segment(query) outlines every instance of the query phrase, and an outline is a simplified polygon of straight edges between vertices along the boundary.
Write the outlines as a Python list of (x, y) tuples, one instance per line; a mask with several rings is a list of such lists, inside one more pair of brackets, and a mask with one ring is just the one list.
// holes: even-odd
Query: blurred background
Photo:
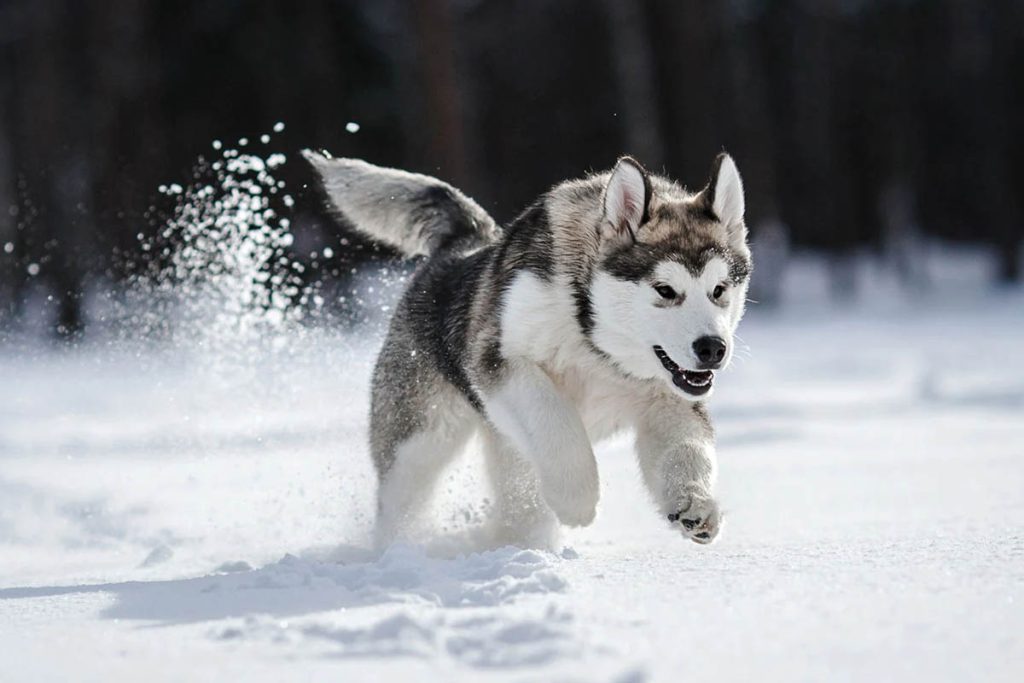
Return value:
[(782, 277), (793, 254), (818, 253), (828, 265), (824, 286), (835, 300), (851, 299), (864, 284), (863, 259), (873, 260), (907, 287), (926, 290), (931, 284), (924, 254), (937, 244), (970, 247), (992, 286), (1020, 281), (1024, 207), (1024, 3), (1017, 0), (641, 0), (523, 0), (514, 3), (483, 0), (310, 0), (302, 3), (267, 0), (113, 0), (85, 3), (62, 0), (2, 0), (0, 18), (0, 326), (12, 330), (31, 316), (59, 336), (75, 336), (87, 327), (89, 293), (116, 288), (139, 264), (142, 246), (170, 216), (176, 199), (156, 192), (161, 184), (190, 182), (214, 140), (253, 145), (279, 121), (287, 124), (259, 153), (283, 152), (290, 162), (278, 172), (292, 190), (290, 258), (309, 262), (303, 276), (344, 287), (354, 265), (377, 253), (330, 221), (310, 173), (294, 152), (306, 146), (440, 176), (463, 189), (504, 222), (557, 180), (608, 167), (626, 152), (695, 189), (703, 184), (712, 157), (724, 148), (737, 158), (748, 193), (748, 215), (759, 263), (754, 297), (767, 306), (779, 300)]

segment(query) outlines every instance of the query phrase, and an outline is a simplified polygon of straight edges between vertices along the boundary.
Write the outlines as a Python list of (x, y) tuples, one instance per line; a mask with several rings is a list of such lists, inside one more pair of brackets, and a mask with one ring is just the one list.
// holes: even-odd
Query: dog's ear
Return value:
[(640, 163), (631, 157), (625, 156), (619, 159), (605, 187), (603, 197), (603, 214), (601, 226), (602, 234), (609, 237), (634, 241), (637, 229), (648, 219), (648, 211), (651, 198), (651, 184), (647, 172)]
[(744, 221), (745, 203), (744, 192), (741, 178), (735, 163), (729, 155), (723, 152), (718, 155), (713, 163), (708, 184), (701, 192), (701, 200), (705, 203), (706, 207), (725, 228), (729, 237), (729, 243), (735, 246), (741, 243), (745, 244), (747, 232)]

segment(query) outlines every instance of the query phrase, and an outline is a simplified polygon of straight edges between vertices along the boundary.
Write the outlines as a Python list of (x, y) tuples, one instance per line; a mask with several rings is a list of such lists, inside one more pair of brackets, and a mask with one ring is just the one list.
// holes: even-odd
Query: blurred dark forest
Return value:
[[(308, 0), (288, 3), (271, 0), (0, 0), (0, 321), (23, 314), (30, 291), (51, 295), (55, 324), (68, 334), (82, 328), (81, 295), (97, 282), (118, 282), (144, 234), (153, 233), (168, 202), (155, 191), (160, 183), (188, 182), (197, 156), (210, 153), (210, 141), (259, 137), (280, 120), (288, 126), (271, 144), (290, 157), (282, 175), (298, 199), (292, 221), (297, 254), (338, 242), (339, 234), (296, 151), (311, 147), (437, 175), (465, 189), (504, 222), (555, 181), (609, 166), (625, 152), (693, 187), (703, 183), (712, 157), (724, 147), (736, 157), (747, 187), (748, 222), (765, 255), (799, 247), (822, 250), (834, 260), (834, 290), (840, 297), (857, 286), (848, 256), (867, 249), (912, 265), (912, 245), (929, 238), (982, 244), (999, 255), (996, 281), (1020, 281), (1024, 208), (1024, 0), (915, 0), (517, 0)], [(334, 263), (321, 264), (323, 277), (345, 277), (344, 264), (370, 251), (339, 250)]]

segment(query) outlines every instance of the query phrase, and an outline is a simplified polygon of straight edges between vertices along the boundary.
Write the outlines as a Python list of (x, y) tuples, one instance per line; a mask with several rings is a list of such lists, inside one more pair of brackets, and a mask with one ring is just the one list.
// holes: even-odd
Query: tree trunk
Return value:
[(421, 84), (423, 88), (428, 139), (427, 153), (431, 167), (446, 180), (458, 186), (466, 180), (466, 171), (460, 91), (457, 74), (452, 12), (448, 0), (415, 0), (412, 4), (412, 25), (417, 45)]
[(656, 104), (656, 75), (649, 32), (643, 4), (638, 2), (623, 2), (619, 0), (604, 0), (611, 39), (611, 55), (615, 68), (615, 80), (619, 93), (621, 108), (621, 123), (626, 143), (626, 152), (633, 155), (649, 168), (658, 169), (663, 165), (663, 143)]

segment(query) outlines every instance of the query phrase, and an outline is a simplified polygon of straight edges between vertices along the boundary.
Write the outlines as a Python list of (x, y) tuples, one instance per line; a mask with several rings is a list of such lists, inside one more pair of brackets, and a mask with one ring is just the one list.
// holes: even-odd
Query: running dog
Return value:
[(697, 193), (649, 172), (633, 158), (621, 157), (611, 171), (557, 184), (503, 229), (474, 201), (439, 179), (306, 150), (303, 154), (318, 172), (331, 205), (352, 227), (421, 261), (395, 312), (373, 374), (369, 445), (379, 478), (378, 531), (384, 543), (401, 531), (429, 498), (440, 473), (474, 435), (481, 435), (486, 469), (495, 491), (494, 512), (499, 541), (523, 545), (551, 543), (558, 524), (583, 527), (594, 521), (600, 488), (593, 444), (619, 431), (632, 429), (641, 473), (659, 514), (685, 537), (703, 545), (714, 541), (722, 526), (721, 514), (713, 494), (716, 475), (713, 430), (704, 403), (713, 392), (714, 372), (728, 365), (734, 349), (733, 334), (743, 314), (752, 263), (744, 220), (745, 201), (741, 179), (733, 159), (724, 153), (715, 158), (707, 185)]

